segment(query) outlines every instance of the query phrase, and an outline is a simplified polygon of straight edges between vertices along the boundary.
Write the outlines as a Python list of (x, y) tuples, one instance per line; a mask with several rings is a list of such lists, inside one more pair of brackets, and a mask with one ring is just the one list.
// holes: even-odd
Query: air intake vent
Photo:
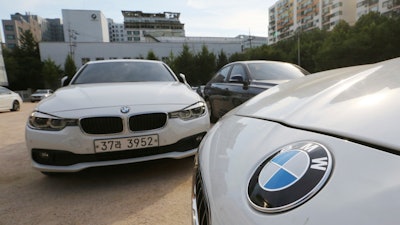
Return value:
[(80, 121), (80, 125), (83, 131), (89, 134), (108, 134), (119, 133), (123, 131), (123, 126), (122, 119), (119, 117), (94, 117), (92, 118), (87, 118), (83, 119)]
[(137, 115), (130, 117), (129, 122), (130, 129), (133, 131), (141, 131), (157, 129), (165, 126), (167, 119), (167, 114), (163, 113), (150, 113), (152, 114), (147, 114)]

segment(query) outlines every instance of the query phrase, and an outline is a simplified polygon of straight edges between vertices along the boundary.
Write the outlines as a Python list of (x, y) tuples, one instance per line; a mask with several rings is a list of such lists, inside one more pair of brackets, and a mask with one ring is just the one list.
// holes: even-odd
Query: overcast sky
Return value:
[[(74, 9), (99, 10), (104, 14), (106, 18), (110, 18), (119, 23), (123, 22), (122, 10), (135, 11), (142, 11), (146, 13), (173, 12), (181, 12), (180, 21), (185, 24), (186, 36), (230, 37), (234, 37), (240, 34), (248, 34), (266, 37), (268, 26), (268, 10), (277, 0), (175, 0), (73, 0), (0, 0), (0, 19), (10, 20), (10, 15), (18, 12), (22, 14), (28, 13), (45, 18), (62, 18), (61, 9)], [(4, 40), (4, 36), (1, 25), (1, 31)]]

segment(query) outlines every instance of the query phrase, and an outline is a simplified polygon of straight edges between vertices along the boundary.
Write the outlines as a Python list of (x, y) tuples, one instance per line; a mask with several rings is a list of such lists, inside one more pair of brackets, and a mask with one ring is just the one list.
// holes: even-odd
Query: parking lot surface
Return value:
[(53, 177), (48, 177), (31, 168), (29, 156), (25, 145), (24, 128), (29, 115), (37, 103), (23, 103), (19, 112), (0, 112), (0, 225), (19, 224), (61, 225), (72, 224), (98, 225), (107, 224), (119, 225), (132, 224), (191, 224), (191, 185), (192, 179), (193, 157), (180, 160), (162, 160), (118, 166), (95, 168), (82, 171), (78, 173), (69, 174)]

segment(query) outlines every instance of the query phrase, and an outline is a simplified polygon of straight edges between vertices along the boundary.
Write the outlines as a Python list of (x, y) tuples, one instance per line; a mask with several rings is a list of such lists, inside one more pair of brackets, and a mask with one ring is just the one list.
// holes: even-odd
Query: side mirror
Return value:
[(239, 74), (234, 74), (236, 75), (232, 75), (229, 80), (229, 82), (238, 83), (243, 83), (244, 81), (243, 76)]
[(190, 87), (190, 86), (187, 81), (186, 78), (186, 76), (184, 74), (180, 73), (179, 75), (180, 79), (179, 80), (183, 83)]
[(63, 87), (67, 85), (68, 85), (68, 76), (64, 76), (61, 80), (61, 87)]

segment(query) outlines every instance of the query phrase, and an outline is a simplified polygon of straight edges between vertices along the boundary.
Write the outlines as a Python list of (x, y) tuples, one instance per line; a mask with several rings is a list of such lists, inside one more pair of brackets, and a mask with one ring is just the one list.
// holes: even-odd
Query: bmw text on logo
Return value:
[(248, 186), (248, 198), (251, 205), (256, 209), (265, 212), (271, 213), (282, 212), (296, 207), (308, 200), (322, 188), (331, 174), (333, 161), (330, 153), (327, 148), (317, 142), (303, 141), (288, 145), (276, 151), (257, 167), (250, 180)]
[(123, 112), (125, 114), (129, 112), (130, 110), (131, 109), (127, 106), (123, 106), (123, 108), (122, 106), (120, 110), (122, 114)]

